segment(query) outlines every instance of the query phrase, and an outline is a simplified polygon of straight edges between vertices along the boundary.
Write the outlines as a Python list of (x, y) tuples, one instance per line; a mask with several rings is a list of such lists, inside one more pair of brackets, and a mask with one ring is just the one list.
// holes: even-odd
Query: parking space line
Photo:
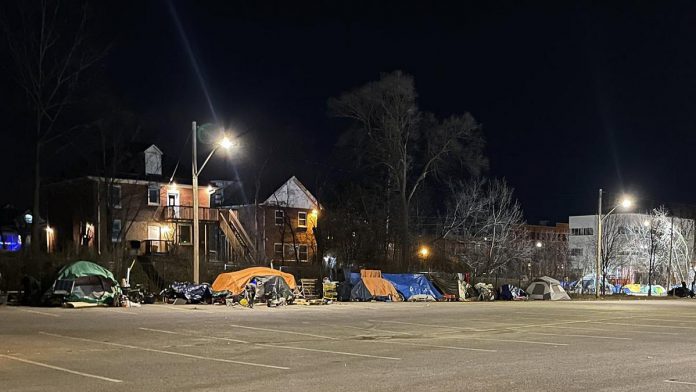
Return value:
[(570, 326), (541, 326), (547, 328), (570, 329), (580, 330), (597, 331), (608, 332), (629, 333), (652, 334), (675, 335), (680, 335), (675, 332), (668, 332), (648, 331), (626, 330), (614, 331), (601, 328), (572, 327)]
[(689, 382), (673, 380), (662, 380), (666, 383), (671, 383), (685, 385), (692, 385), (696, 386), (696, 382)]
[(468, 351), (491, 352), (495, 353), (498, 350), (488, 349), (473, 348), (465, 347), (451, 346), (439, 345), (427, 344), (408, 342), (399, 342), (391, 340), (376, 340), (372, 342), (380, 343), (400, 345), (406, 345), (427, 347), (447, 349), (460, 350)]
[(190, 308), (180, 308), (176, 306), (160, 305), (158, 305), (158, 308), (162, 308), (172, 310), (188, 312), (193, 313), (195, 312), (200, 313), (216, 314), (216, 312), (212, 312), (202, 309), (196, 308), (198, 307)]
[(304, 351), (318, 352), (360, 357), (391, 360), (400, 360), (402, 358), (381, 356), (366, 354), (347, 352), (329, 350), (298, 347), (272, 344), (256, 343), (234, 339), (196, 334), (189, 334), (172, 331), (161, 330), (146, 328), (139, 328), (141, 330), (185, 336), (201, 338), (206, 338), (231, 341), (244, 344), (249, 344), (255, 346), (270, 348), (277, 348)]
[(255, 327), (244, 326), (242, 325), (230, 324), (230, 326), (238, 328), (242, 328), (246, 329), (264, 331), (269, 332), (273, 332), (290, 334), (313, 337), (331, 340), (340, 340), (339, 338), (321, 335), (312, 334), (299, 332), (272, 329)]
[(61, 316), (56, 314), (44, 312), (33, 310), (17, 308), (17, 310), (24, 312), (41, 315), (55, 317), (59, 317)]
[(319, 349), (306, 348), (302, 347), (286, 346), (273, 344), (267, 344), (257, 343), (254, 345), (263, 347), (274, 348), (289, 349), (306, 351), (328, 353), (342, 355), (361, 357), (390, 360), (400, 360), (403, 358), (394, 357), (380, 356), (376, 355), (347, 352), (329, 350)]
[(633, 323), (635, 324), (622, 323), (602, 322), (596, 321), (592, 321), (588, 323), (593, 323), (609, 325), (629, 326), (640, 327), (661, 328), (665, 328), (688, 329), (696, 329), (696, 327), (690, 326), (679, 326), (663, 325), (645, 324)]
[(524, 333), (538, 335), (552, 336), (571, 337), (592, 338), (595, 339), (603, 339), (624, 340), (632, 340), (632, 338), (622, 337), (599, 336), (595, 335), (570, 334), (557, 334), (551, 333), (531, 332), (528, 331)]
[(110, 378), (87, 373), (81, 372), (60, 367), (30, 360), (16, 357), (10, 355), (0, 354), (0, 357), (21, 362), (33, 365), (51, 369), (60, 371), (81, 376), (86, 377), (93, 378), (105, 381), (116, 383), (121, 383), (123, 380), (114, 379)]
[(487, 341), (509, 342), (527, 344), (547, 345), (552, 346), (567, 346), (570, 344), (562, 343), (557, 343), (545, 342), (533, 341), (510, 339), (484, 338), (472, 336), (472, 337), (457, 336), (453, 337), (437, 338), (440, 339), (463, 339)]
[(413, 335), (412, 333), (397, 331), (388, 330), (372, 328), (354, 327), (356, 326), (343, 325), (321, 324), (323, 326), (338, 328), (346, 328), (366, 331), (371, 332), (385, 332), (394, 334), (409, 335)]
[(139, 346), (130, 345), (84, 338), (68, 336), (40, 331), (39, 334), (56, 337), (88, 342), (97, 343), (118, 347), (157, 353), (168, 355), (178, 356), (197, 359), (219, 362), (236, 364), (249, 366), (269, 368), (285, 370), (289, 370), (291, 368), (287, 367), (239, 361), (217, 358), (201, 356), (197, 355), (156, 349)]
[(426, 324), (406, 322), (401, 321), (383, 320), (370, 320), (372, 319), (366, 321), (381, 323), (391, 323), (408, 325), (413, 326), (419, 326), (432, 328), (433, 327), (445, 329), (460, 330), (464, 330), (476, 332), (483, 332), (484, 330), (477, 329), (472, 327), (464, 327), (452, 326), (442, 325)]

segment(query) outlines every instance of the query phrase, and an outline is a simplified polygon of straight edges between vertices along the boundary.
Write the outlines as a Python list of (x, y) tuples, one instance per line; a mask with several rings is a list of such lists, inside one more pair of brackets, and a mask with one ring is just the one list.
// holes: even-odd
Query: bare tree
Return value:
[[(66, 110), (72, 103), (83, 73), (100, 58), (102, 54), (91, 52), (86, 42), (87, 9), (84, 5), (76, 12), (73, 4), (64, 4), (59, 1), (21, 1), (16, 10), (8, 10), (3, 24), (8, 48), (16, 69), (15, 80), (27, 96), (32, 115), (31, 124), (34, 141), (34, 179), (33, 214), (37, 223), (40, 215), (40, 194), (42, 161), (49, 145), (76, 128), (61, 123)], [(32, 228), (32, 252), (39, 252), (40, 225), (34, 224)]]
[(460, 186), (459, 190), (455, 192), (442, 226), (440, 238), (455, 241), (460, 245), (456, 249), (456, 257), (462, 262), (470, 266), (476, 275), (488, 274), (508, 267), (511, 263), (529, 259), (533, 246), (529, 243), (527, 234), (523, 227), (523, 212), (513, 195), (513, 191), (504, 180), (495, 180), (474, 179)]
[(442, 121), (418, 109), (413, 78), (409, 75), (398, 71), (382, 75), (379, 81), (370, 83), (328, 101), (330, 112), (335, 116), (352, 120), (356, 127), (351, 131), (357, 143), (360, 158), (383, 174), (388, 187), (388, 192), (394, 191), (399, 195), (400, 239), (400, 258), (402, 267), (408, 267), (410, 260), (410, 243), (409, 216), (413, 199), (428, 177), (437, 175), (444, 166), (454, 164), (476, 174), (487, 164), (482, 154), (483, 140), (478, 125), (470, 114), (454, 116)]

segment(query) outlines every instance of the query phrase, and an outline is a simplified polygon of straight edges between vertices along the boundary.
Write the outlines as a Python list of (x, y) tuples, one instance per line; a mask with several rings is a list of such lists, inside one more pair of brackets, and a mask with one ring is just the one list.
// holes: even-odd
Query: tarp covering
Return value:
[(499, 299), (504, 300), (518, 300), (527, 299), (527, 295), (525, 291), (520, 288), (510, 284), (505, 284), (500, 287), (499, 292)]
[(174, 294), (178, 298), (182, 298), (186, 299), (188, 303), (198, 303), (210, 298), (212, 298), (213, 294), (209, 284), (205, 283), (201, 284), (196, 284), (188, 282), (173, 282), (167, 290)]
[(257, 285), (256, 300), (263, 301), (268, 299), (272, 299), (275, 295), (280, 298), (284, 298), (290, 301), (293, 297), (292, 291), (286, 281), (281, 276), (265, 276), (263, 277), (256, 277)]
[(351, 292), (351, 299), (365, 300), (375, 298), (390, 298), (394, 301), (398, 301), (400, 299), (399, 294), (393, 284), (381, 277), (381, 271), (377, 270), (361, 270), (359, 283), (355, 284)]
[(292, 289), (296, 289), (296, 283), (293, 275), (269, 268), (265, 267), (251, 267), (239, 271), (224, 273), (220, 273), (211, 286), (214, 291), (222, 291), (226, 290), (235, 295), (242, 293), (245, 287), (254, 277), (275, 276), (279, 276), (283, 278), (291, 290)]
[(431, 283), (423, 274), (383, 274), (383, 278), (389, 281), (406, 300), (408, 300), (415, 295), (424, 295), (433, 297), (435, 299), (441, 299), (443, 296)]
[(458, 273), (431, 272), (427, 274), (428, 278), (441, 293), (453, 295), (459, 298), (466, 298), (466, 284), (463, 277), (464, 274)]
[(101, 266), (92, 262), (86, 261), (77, 261), (62, 268), (58, 274), (57, 280), (68, 279), (74, 279), (87, 276), (101, 276), (111, 280), (111, 281), (116, 282), (116, 280), (112, 272)]
[(85, 302), (102, 304), (103, 303), (112, 303), (115, 297), (119, 294), (120, 290), (116, 280), (112, 272), (105, 268), (97, 264), (87, 261), (78, 261), (62, 268), (59, 272), (53, 287), (56, 288), (56, 282), (73, 281), (71, 290), (64, 299), (69, 302)]
[[(627, 295), (642, 296), (647, 296), (650, 289), (649, 285), (633, 284), (627, 284), (622, 287), (622, 292)], [(652, 285), (652, 291), (651, 295), (656, 296), (663, 296), (667, 295), (667, 291), (660, 285)]]

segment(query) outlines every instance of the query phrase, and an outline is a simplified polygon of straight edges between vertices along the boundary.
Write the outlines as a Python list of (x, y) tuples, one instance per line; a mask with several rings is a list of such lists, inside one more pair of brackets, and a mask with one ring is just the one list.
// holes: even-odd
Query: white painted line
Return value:
[(605, 328), (590, 328), (582, 327), (560, 326), (542, 326), (549, 328), (567, 329), (580, 330), (595, 331), (608, 332), (629, 333), (650, 334), (673, 335), (679, 335), (679, 333), (673, 332), (644, 331), (631, 330), (627, 330), (621, 329), (623, 330), (617, 331), (609, 330)]
[(431, 327), (446, 329), (460, 330), (464, 330), (477, 332), (484, 331), (474, 328), (470, 327), (448, 326), (444, 325), (426, 324), (406, 322), (399, 321), (385, 320), (369, 320), (367, 321), (378, 323), (391, 323), (407, 325), (415, 326), (419, 326), (433, 328)]
[(118, 347), (157, 353), (184, 357), (212, 361), (259, 367), (278, 369), (284, 370), (288, 370), (291, 368), (286, 367), (239, 361), (209, 357), (163, 350), (154, 349), (145, 347), (129, 345), (103, 341), (84, 338), (74, 337), (44, 332), (39, 332), (39, 334), (56, 337), (88, 342), (97, 343)]
[(686, 385), (692, 385), (696, 386), (696, 382), (688, 382), (673, 380), (663, 380), (664, 382), (669, 383), (679, 384)]
[(418, 346), (427, 347), (447, 349), (460, 350), (468, 351), (491, 352), (495, 353), (498, 350), (486, 349), (472, 348), (466, 347), (450, 346), (438, 345), (426, 344), (407, 342), (398, 342), (391, 340), (376, 340), (373, 342), (380, 343), (388, 344), (405, 345)]
[(383, 332), (395, 334), (408, 335), (413, 335), (412, 333), (397, 331), (388, 330), (372, 328), (354, 327), (356, 326), (340, 325), (322, 324), (320, 325), (336, 328), (346, 328), (366, 331), (371, 332)]
[(243, 344), (251, 344), (251, 342), (247, 341), (229, 338), (222, 337), (206, 336), (190, 334), (183, 333), (172, 331), (163, 330), (155, 329), (140, 327), (139, 329), (141, 330), (160, 333), (170, 334), (183, 336), (196, 337), (207, 338), (211, 339), (228, 341)]
[(573, 337), (589, 338), (596, 339), (602, 339), (625, 340), (632, 340), (632, 338), (622, 337), (599, 336), (595, 335), (570, 334), (560, 334), (550, 333), (530, 332), (524, 332), (530, 334), (550, 336)]
[(342, 355), (362, 357), (379, 359), (396, 360), (401, 360), (401, 358), (380, 356), (365, 354), (337, 351), (318, 349), (271, 344), (253, 343), (250, 342), (222, 337), (209, 336), (205, 335), (180, 333), (172, 331), (161, 330), (146, 328), (139, 328), (141, 330), (178, 335), (201, 338), (206, 338), (219, 340), (223, 340), (263, 347), (287, 349), (304, 351), (321, 352)]
[(297, 350), (317, 352), (328, 353), (342, 355), (361, 357), (380, 359), (391, 360), (401, 360), (401, 358), (393, 357), (381, 356), (348, 352), (336, 351), (319, 349), (305, 348), (301, 347), (287, 346), (271, 344), (264, 344), (258, 343), (254, 345), (257, 346), (275, 348), (288, 349)]
[(121, 383), (123, 380), (114, 379), (105, 377), (82, 372), (72, 370), (43, 363), (29, 360), (8, 355), (0, 354), (0, 357), (21, 362), (51, 369), (61, 371), (68, 373), (101, 380), (116, 383)]
[(530, 341), (525, 340), (505, 339), (490, 338), (472, 337), (464, 337), (460, 336), (458, 337), (447, 337), (444, 339), (468, 339), (473, 340), (490, 341), (507, 342), (527, 344), (549, 345), (552, 346), (567, 346), (570, 344), (560, 343), (552, 343), (548, 342)]
[(242, 325), (230, 324), (230, 326), (238, 328), (242, 328), (247, 329), (271, 332), (283, 333), (296, 335), (313, 337), (332, 340), (340, 340), (339, 338), (321, 335), (311, 334), (291, 331), (271, 329), (255, 327), (243, 326)]
[(198, 307), (190, 308), (184, 308), (175, 306), (161, 305), (156, 306), (159, 308), (163, 308), (172, 310), (188, 312), (192, 313), (196, 312), (201, 313), (215, 314), (215, 312), (205, 311), (207, 310), (196, 308)]
[(627, 326), (640, 327), (663, 328), (667, 328), (690, 329), (696, 329), (696, 327), (684, 326), (659, 325), (650, 324), (632, 323), (634, 324), (622, 323), (602, 322), (598, 322), (592, 321), (588, 323), (592, 323), (610, 325), (614, 325)]
[(34, 310), (24, 309), (18, 308), (17, 310), (24, 312), (42, 315), (47, 316), (55, 317), (59, 317), (61, 316), (56, 314), (44, 312)]

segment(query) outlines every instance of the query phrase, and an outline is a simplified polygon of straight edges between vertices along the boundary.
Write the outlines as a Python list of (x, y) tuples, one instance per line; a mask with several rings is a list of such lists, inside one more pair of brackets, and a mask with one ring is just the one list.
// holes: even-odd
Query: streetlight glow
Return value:
[(537, 241), (535, 245), (537, 248), (541, 248), (543, 245), (541, 241)]
[(426, 258), (429, 254), (429, 250), (427, 247), (423, 246), (419, 249), (419, 255), (424, 258)]
[(219, 143), (220, 147), (221, 147), (227, 150), (231, 148), (233, 145), (232, 141), (227, 137), (225, 136)]
[(626, 196), (624, 196), (620, 202), (621, 207), (624, 209), (629, 209), (632, 207), (633, 203), (632, 199)]

